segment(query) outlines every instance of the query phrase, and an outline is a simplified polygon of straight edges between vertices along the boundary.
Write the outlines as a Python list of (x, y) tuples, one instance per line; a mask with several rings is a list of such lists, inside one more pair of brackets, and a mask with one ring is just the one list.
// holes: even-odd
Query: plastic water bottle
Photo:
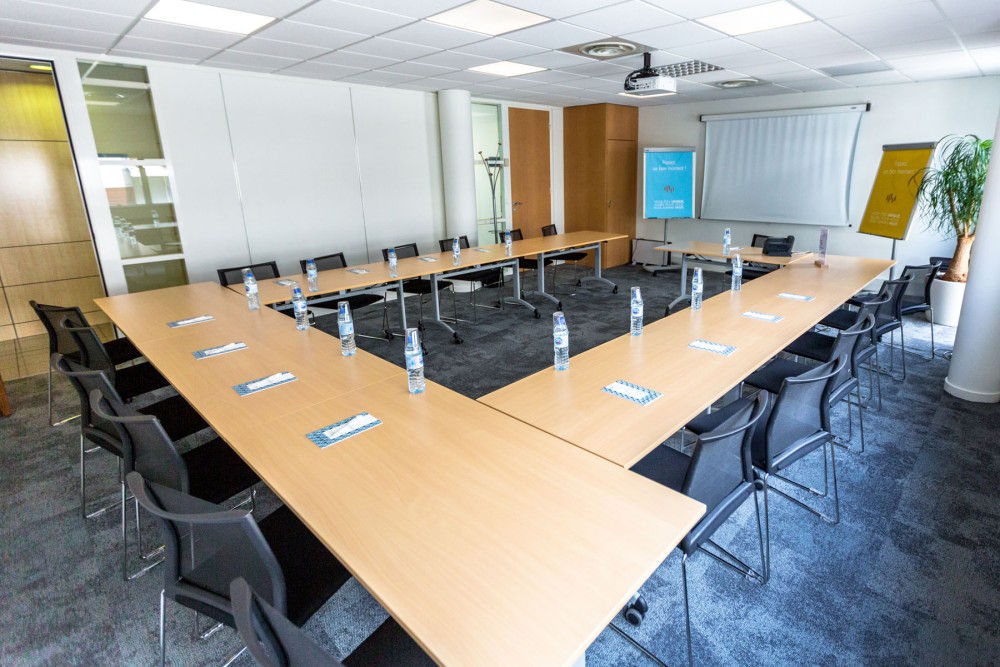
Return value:
[(732, 291), (740, 291), (742, 283), (743, 263), (740, 254), (738, 253), (733, 257), (732, 264), (732, 282), (731, 287)]
[(426, 388), (424, 376), (424, 364), (418, 328), (407, 328), (405, 334), (405, 358), (408, 380), (408, 386), (410, 394), (416, 394), (424, 392)]
[(249, 310), (260, 310), (260, 301), (257, 283), (250, 268), (246, 268), (242, 271), (244, 280), (245, 292), (247, 297)]
[(507, 231), (504, 238), (505, 252), (505, 256), (509, 257), (512, 256), (512, 239), (511, 232)]
[(703, 279), (701, 267), (695, 267), (692, 282), (692, 296), (691, 301), (693, 310), (700, 310), (702, 306), (703, 288)]
[(160, 222), (159, 218), (158, 211), (154, 208), (151, 213), (152, 222), (154, 227), (160, 227)]
[(292, 289), (292, 295), (293, 309), (296, 325), (297, 330), (305, 330), (309, 327), (308, 320), (308, 316), (306, 300), (300, 288), (296, 284)]
[(319, 290), (318, 279), (318, 272), (315, 263), (313, 259), (308, 259), (306, 263), (306, 269), (308, 284), (308, 290), (311, 292), (316, 292)]
[(357, 348), (355, 340), (353, 319), (349, 302), (341, 300), (338, 304), (338, 326), (343, 356), (355, 356)]
[(631, 288), (631, 325), (630, 332), (632, 336), (641, 336), (643, 329), (643, 304), (640, 287), (636, 286)]
[(553, 314), (554, 367), (556, 371), (567, 370), (569, 366), (569, 352), (568, 329), (563, 312), (558, 311)]
[(454, 238), (452, 245), (452, 262), (453, 266), (458, 266), (461, 262), (461, 251), (460, 242), (458, 238)]
[(726, 228), (724, 233), (723, 246), (723, 255), (727, 256), (730, 254), (731, 244), (731, 228)]
[(390, 278), (398, 278), (398, 261), (395, 250), (394, 248), (388, 248), (388, 254), (389, 274)]

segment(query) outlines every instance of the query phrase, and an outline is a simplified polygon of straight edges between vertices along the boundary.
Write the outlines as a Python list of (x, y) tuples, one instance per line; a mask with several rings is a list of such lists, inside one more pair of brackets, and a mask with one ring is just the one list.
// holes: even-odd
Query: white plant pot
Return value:
[[(934, 279), (931, 286), (930, 295), (930, 300), (933, 310), (933, 323), (948, 326), (957, 326), (965, 293), (966, 283), (960, 282), (945, 281), (938, 279)], [(924, 314), (930, 320), (930, 311)]]

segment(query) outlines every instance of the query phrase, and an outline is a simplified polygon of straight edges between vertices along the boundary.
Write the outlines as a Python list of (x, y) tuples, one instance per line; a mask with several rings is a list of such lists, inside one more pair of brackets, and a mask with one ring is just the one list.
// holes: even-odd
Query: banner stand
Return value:
[[(695, 147), (669, 147), (664, 148), (644, 148), (643, 153), (643, 217), (647, 220), (663, 220), (663, 234), (662, 245), (671, 245), (667, 238), (669, 219), (695, 219), (694, 201), (695, 193)], [(642, 262), (643, 269), (655, 275), (661, 272), (679, 270), (680, 266), (672, 264), (669, 251), (661, 252), (661, 264)]]

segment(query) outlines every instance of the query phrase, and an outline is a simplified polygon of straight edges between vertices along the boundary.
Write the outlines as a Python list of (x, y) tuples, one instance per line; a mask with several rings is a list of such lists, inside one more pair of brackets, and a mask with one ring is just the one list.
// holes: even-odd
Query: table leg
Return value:
[(594, 275), (582, 278), (580, 282), (583, 283), (594, 281), (605, 283), (613, 288), (612, 292), (616, 294), (618, 290), (616, 284), (602, 276), (602, 268), (601, 248), (602, 244), (598, 243), (594, 248), (595, 252), (594, 261)]
[(405, 308), (405, 298), (403, 288), (403, 280), (398, 280), (396, 285), (397, 299), (399, 305), (401, 325), (405, 335), (407, 324)]
[(536, 291), (524, 293), (533, 296), (540, 296), (546, 298), (555, 304), (558, 308), (562, 308), (561, 300), (545, 291), (545, 252), (537, 253), (537, 286)]
[(437, 274), (432, 274), (431, 277), (433, 308), (433, 317), (427, 321), (431, 323), (436, 324), (448, 332), (452, 334), (455, 343), (461, 343), (462, 340), (458, 333), (442, 319), (441, 315), (439, 297), (438, 278)]
[(682, 260), (681, 264), (680, 275), (681, 279), (680, 284), (681, 294), (669, 304), (666, 309), (665, 316), (669, 314), (678, 303), (690, 303), (690, 297), (687, 292), (687, 262), (688, 258), (686, 253), (681, 253)]
[(540, 313), (536, 307), (521, 298), (522, 286), (520, 273), (519, 260), (515, 259), (513, 267), (513, 284), (514, 297), (505, 297), (505, 303), (522, 305), (532, 311), (535, 318), (540, 318)]

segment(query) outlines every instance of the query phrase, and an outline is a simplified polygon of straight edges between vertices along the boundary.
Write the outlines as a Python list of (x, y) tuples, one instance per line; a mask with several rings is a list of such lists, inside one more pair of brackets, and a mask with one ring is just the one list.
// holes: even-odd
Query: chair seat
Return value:
[(158, 402), (139, 409), (140, 413), (157, 417), (166, 432), (172, 441), (176, 441), (207, 428), (207, 424), (188, 402), (182, 396), (175, 395)]
[(492, 286), (502, 281), (502, 271), (499, 269), (482, 269), (484, 270), (475, 271), (457, 276), (451, 277), (452, 280), (458, 280), (480, 282), (486, 285)]
[(585, 259), (588, 257), (588, 253), (584, 252), (570, 252), (566, 253), (560, 253), (552, 258), (556, 260), (569, 261), (580, 261)]
[(151, 364), (146, 363), (138, 365), (115, 370), (115, 389), (123, 399), (127, 400), (168, 386), (169, 382)]
[(767, 275), (776, 269), (767, 269), (743, 266), (742, 278), (744, 281), (751, 280)]
[(684, 427), (685, 430), (696, 435), (700, 435), (714, 430), (727, 420), (743, 407), (739, 401), (734, 401), (726, 405), (708, 412), (702, 413), (687, 423)]
[(125, 338), (119, 338), (105, 342), (104, 347), (107, 352), (109, 357), (114, 365), (118, 365), (142, 357), (141, 353), (129, 339)]
[[(432, 283), (430, 279), (417, 278), (413, 279), (404, 280), (403, 285), (403, 291), (407, 294), (412, 294), (427, 295), (433, 292)], [(451, 282), (444, 280), (438, 280), (438, 287), (439, 291), (447, 289), (453, 286)]]
[(364, 294), (354, 295), (346, 294), (342, 300), (347, 301), (350, 305), (352, 311), (355, 311), (383, 301), (384, 297), (374, 294)]
[(778, 394), (785, 379), (789, 377), (794, 377), (809, 371), (811, 367), (805, 364), (782, 358), (775, 358), (746, 378), (745, 383), (764, 390), (774, 395)]
[(857, 320), (857, 311), (840, 308), (830, 313), (820, 321), (821, 325), (840, 330), (845, 330), (851, 327)]
[(836, 337), (827, 335), (817, 332), (810, 331), (803, 334), (784, 349), (786, 353), (792, 354), (819, 361), (825, 361), (829, 359), (833, 349)]
[[(537, 270), (538, 266), (538, 260), (533, 258), (521, 257), (519, 260), (520, 269)], [(546, 267), (552, 264), (554, 260), (552, 258), (546, 257), (544, 264)]]
[(227, 499), (249, 488), (258, 482), (259, 478), (253, 471), (221, 438), (216, 438), (182, 454), (189, 476), (189, 493), (196, 497), (219, 505)]
[(341, 663), (346, 667), (393, 667), (397, 666), (416, 667), (431, 667), (435, 664), (409, 635), (390, 617), (346, 658)]
[(666, 445), (660, 445), (654, 449), (631, 468), (632, 471), (676, 491), (680, 491), (692, 459), (688, 456)]
[(901, 312), (903, 315), (929, 311), (931, 307), (922, 297), (914, 296), (908, 296), (904, 295), (902, 298)]

